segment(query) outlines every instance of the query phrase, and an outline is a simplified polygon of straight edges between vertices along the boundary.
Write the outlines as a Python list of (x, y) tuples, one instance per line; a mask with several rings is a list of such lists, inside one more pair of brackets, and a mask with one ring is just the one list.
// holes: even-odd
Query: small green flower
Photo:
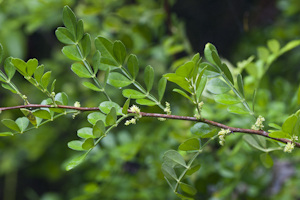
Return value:
[(291, 153), (295, 146), (295, 144), (293, 143), (288, 142), (285, 147), (283, 151), (286, 152)]
[(79, 101), (77, 101), (74, 103), (74, 107), (81, 107), (81, 106)]
[(228, 129), (222, 129), (218, 132), (219, 140), (220, 140), (219, 143), (221, 146), (224, 146), (225, 142), (225, 136), (229, 134), (230, 133), (232, 132)]
[(260, 115), (257, 119), (257, 120), (254, 125), (252, 125), (251, 129), (256, 130), (262, 130), (264, 126), (263, 123), (265, 120), (265, 118)]

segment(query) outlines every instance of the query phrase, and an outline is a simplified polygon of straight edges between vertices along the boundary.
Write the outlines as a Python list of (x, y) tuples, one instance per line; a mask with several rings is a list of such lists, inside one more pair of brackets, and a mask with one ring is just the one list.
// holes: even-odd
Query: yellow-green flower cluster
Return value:
[(127, 126), (131, 124), (136, 124), (136, 121), (140, 118), (142, 117), (140, 113), (140, 111), (139, 107), (135, 106), (137, 105), (132, 105), (130, 108), (130, 110), (131, 112), (136, 114), (136, 115), (135, 117), (131, 119), (126, 121), (125, 124)]
[(224, 146), (225, 142), (225, 136), (230, 133), (232, 132), (228, 129), (222, 129), (218, 132), (219, 140), (220, 140), (219, 143), (221, 146)]
[(286, 152), (291, 153), (295, 146), (295, 144), (293, 143), (288, 142), (285, 147), (283, 151)]
[(165, 107), (164, 112), (168, 113), (167, 114), (167, 115), (171, 115), (170, 103), (169, 102), (165, 102), (166, 104), (166, 109)]
[(80, 102), (76, 101), (74, 104), (74, 107), (81, 107)]
[(136, 118), (132, 118), (132, 119), (126, 121), (125, 124), (127, 126), (131, 124), (136, 124)]
[(262, 130), (264, 126), (263, 125), (264, 120), (265, 122), (265, 118), (260, 115), (257, 119), (256, 123), (253, 125), (252, 125), (251, 129), (256, 130)]

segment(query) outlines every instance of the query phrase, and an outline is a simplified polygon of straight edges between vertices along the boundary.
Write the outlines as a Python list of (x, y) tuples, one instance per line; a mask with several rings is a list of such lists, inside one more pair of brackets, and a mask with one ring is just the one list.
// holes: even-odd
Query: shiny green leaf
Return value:
[(136, 56), (137, 55), (131, 54), (128, 59), (127, 63), (127, 67), (130, 73), (134, 80), (135, 80), (139, 72), (139, 65), (138, 60)]
[(73, 35), (68, 29), (63, 27), (59, 27), (55, 32), (55, 34), (57, 38), (61, 43), (65, 44), (72, 45), (76, 43), (75, 41), (75, 37)]
[(84, 59), (85, 57), (86, 59), (89, 54), (91, 49), (91, 38), (89, 34), (88, 33), (84, 34), (84, 35), (81, 41), (81, 45)]
[(137, 104), (142, 105), (153, 106), (158, 105), (156, 103), (150, 100), (146, 99), (137, 99), (136, 102)]
[(220, 67), (222, 71), (223, 71), (225, 75), (232, 84), (234, 85), (234, 82), (233, 77), (228, 67), (225, 63), (222, 63), (222, 65)]
[(281, 131), (276, 131), (269, 133), (269, 136), (275, 138), (290, 138), (291, 137), (288, 133)]
[(145, 98), (146, 96), (146, 95), (136, 90), (132, 89), (125, 89), (122, 91), (122, 95), (127, 98), (131, 97), (132, 99), (136, 99)]
[(68, 105), (68, 97), (66, 93), (64, 92), (59, 92), (61, 93), (57, 93), (55, 97), (55, 101), (57, 101), (61, 103), (63, 105)]
[(89, 71), (85, 68), (85, 66), (80, 63), (75, 63), (73, 64), (72, 65), (71, 70), (78, 76), (82, 78), (91, 78), (92, 76)]
[(190, 138), (192, 139), (189, 139), (185, 141), (181, 144), (180, 145), (178, 149), (184, 151), (188, 151), (199, 150), (200, 148), (200, 144), (199, 139), (195, 138)]
[(220, 58), (217, 52), (218, 51), (213, 51), (212, 50), (211, 55), (213, 59), (215, 64), (220, 68), (222, 65), (221, 59)]
[(201, 165), (199, 164), (197, 165), (196, 165), (192, 167), (188, 170), (187, 170), (186, 174), (189, 175), (191, 175), (200, 169)]
[(4, 65), (4, 69), (7, 76), (9, 80), (14, 76), (16, 69), (12, 63), (11, 61), (12, 59), (11, 57), (7, 57), (9, 58), (5, 59)]
[(122, 111), (123, 114), (127, 114), (128, 112), (128, 110), (130, 103), (131, 98), (130, 95), (126, 101), (123, 106)]
[(2, 82), (1, 86), (6, 89), (9, 90), (14, 93), (17, 93), (17, 91), (13, 89), (10, 85), (6, 84), (3, 84)]
[(72, 46), (64, 46), (62, 50), (63, 54), (68, 58), (75, 61), (81, 61), (83, 60), (82, 56), (81, 56), (76, 48)]
[(71, 149), (73, 150), (82, 151), (84, 150), (82, 147), (83, 142), (78, 140), (75, 140), (68, 142), (67, 146)]
[(36, 110), (32, 112), (33, 115), (40, 118), (45, 119), (51, 119), (51, 117), (50, 113), (46, 110)]
[(189, 82), (183, 77), (179, 76), (174, 73), (170, 73), (163, 75), (167, 80), (175, 83), (190, 93), (191, 93), (191, 91), (189, 87)]
[(100, 120), (104, 122), (105, 122), (106, 117), (103, 113), (99, 112), (92, 112), (94, 113), (90, 113), (87, 118), (89, 123), (92, 123), (90, 124), (95, 125), (98, 120)]
[(110, 60), (115, 63), (115, 66), (119, 66), (118, 65), (115, 59), (113, 49), (113, 43), (107, 39), (103, 37), (99, 36), (95, 39), (95, 44), (97, 51), (98, 49), (101, 53), (101, 56)]
[(112, 70), (117, 69), (118, 69), (118, 64), (114, 61), (107, 58), (101, 57), (100, 62), (99, 69), (105, 71), (108, 69)]
[(93, 57), (93, 68), (94, 74), (96, 74), (100, 68), (100, 66), (101, 54), (99, 50), (97, 51), (96, 51)]
[(114, 107), (112, 107), (106, 117), (106, 121), (105, 121), (108, 126), (114, 125), (116, 123), (117, 119), (116, 108)]
[(148, 92), (152, 89), (154, 80), (154, 72), (153, 68), (149, 65), (145, 68), (144, 75), (144, 80), (146, 85), (147, 91)]
[(74, 168), (84, 161), (85, 158), (89, 152), (86, 152), (86, 153), (78, 157), (73, 158), (67, 165), (66, 168), (67, 172), (68, 171)]
[(39, 65), (34, 73), (34, 77), (40, 84), (41, 78), (43, 76), (44, 72), (44, 67), (45, 66), (41, 65), (40, 66)]
[(182, 190), (183, 191), (186, 193), (191, 195), (195, 195), (197, 192), (197, 190), (193, 187), (190, 185), (180, 182), (180, 187)]
[(5, 136), (3, 137), (8, 136), (13, 136), (14, 134), (10, 132), (0, 132), (0, 137)]
[(128, 78), (121, 74), (116, 72), (111, 72), (108, 77), (108, 83), (113, 86), (117, 88), (121, 88), (129, 85), (133, 82), (128, 79)]
[(274, 123), (269, 123), (268, 125), (273, 128), (280, 130), (281, 130), (281, 126), (278, 125)]
[(72, 35), (76, 36), (77, 22), (76, 17), (74, 13), (70, 8), (69, 6), (65, 6), (63, 9), (63, 17), (62, 19), (65, 26), (72, 34)]
[(192, 102), (194, 102), (185, 92), (179, 89), (173, 89), (173, 91), (179, 93), (180, 94), (191, 101)]
[(254, 138), (253, 136), (249, 135), (244, 135), (243, 138), (249, 145), (261, 151), (266, 152), (266, 149), (262, 148), (257, 142)]
[(240, 103), (241, 103), (240, 99), (237, 98), (231, 95), (227, 94), (218, 94), (220, 95), (216, 95), (214, 99), (215, 99), (215, 101), (222, 104), (229, 105)]
[(26, 129), (29, 123), (29, 120), (25, 117), (21, 117), (17, 119), (15, 120), (17, 121), (15, 121), (19, 128), (20, 128), (20, 132), (23, 133)]
[(124, 115), (122, 114), (122, 110), (121, 108), (117, 103), (109, 101), (103, 101), (105, 102), (101, 102), (99, 106), (99, 108), (103, 113), (108, 114), (113, 107), (116, 109), (117, 113), (117, 115)]
[(228, 111), (235, 114), (248, 114), (250, 113), (246, 110), (240, 107), (236, 106), (231, 106), (227, 108)]
[(163, 158), (164, 164), (165, 164), (170, 167), (172, 168), (180, 166), (182, 166), (186, 168), (187, 167), (185, 161), (181, 155), (177, 151), (173, 150), (169, 150), (165, 152)]
[(214, 60), (212, 54), (213, 51), (218, 55), (216, 47), (212, 44), (211, 43), (207, 43), (205, 46), (204, 53), (206, 59), (211, 63), (217, 65)]
[(205, 72), (204, 70), (204, 75), (210, 78), (214, 77), (219, 76), (221, 75), (216, 67), (215, 67), (209, 63), (205, 62), (201, 63), (199, 66), (199, 70), (202, 69), (206, 68)]
[(84, 150), (88, 150), (94, 147), (94, 139), (92, 138), (88, 138), (83, 142), (82, 147)]
[(214, 94), (222, 94), (227, 92), (231, 90), (231, 88), (227, 85), (228, 84), (218, 78), (214, 78), (210, 80), (207, 85), (207, 90)]
[(158, 85), (158, 94), (159, 98), (158, 99), (160, 103), (164, 95), (167, 83), (167, 79), (164, 77), (163, 77), (159, 80)]
[(287, 133), (293, 134), (293, 131), (298, 119), (298, 117), (294, 114), (290, 116), (285, 120), (285, 121), (282, 126), (282, 131), (286, 132)]
[(16, 123), (16, 122), (10, 119), (4, 119), (0, 121), (7, 127), (15, 131), (20, 132), (21, 132), (21, 130), (17, 124)]
[(41, 80), (41, 84), (46, 90), (49, 83), (51, 76), (51, 71), (46, 72), (42, 77)]
[(80, 128), (77, 132), (77, 136), (81, 138), (85, 138), (83, 139), (94, 137), (93, 134), (93, 129), (89, 127), (82, 127), (84, 128)]
[(119, 40), (118, 40), (113, 43), (113, 50), (114, 56), (121, 66), (124, 62), (126, 57), (126, 49), (124, 44)]
[(81, 18), (79, 21), (78, 19), (76, 30), (76, 41), (79, 42), (82, 38), (84, 34), (83, 21)]
[(51, 93), (54, 92), (55, 88), (56, 79), (54, 79), (51, 85)]
[(176, 192), (175, 195), (176, 193), (176, 197), (177, 196), (182, 200), (194, 200), (194, 198), (188, 197)]
[(206, 124), (202, 122), (197, 122), (199, 123), (193, 124), (195, 125), (191, 127), (190, 130), (192, 133), (202, 138), (205, 138), (212, 135), (212, 133), (213, 133), (208, 124)]
[(97, 138), (101, 136), (105, 133), (105, 125), (103, 121), (102, 120), (98, 120), (93, 127), (93, 136)]
[(191, 74), (195, 66), (195, 63), (193, 61), (189, 61), (179, 67), (176, 71), (175, 74), (182, 77), (187, 78), (189, 79), (191, 76)]
[(237, 77), (237, 82), (239, 91), (242, 95), (244, 98), (244, 89), (243, 80), (241, 74), (238, 74)]
[(164, 163), (162, 165), (162, 172), (166, 178), (171, 179), (178, 180), (178, 178), (175, 171), (172, 167), (169, 166)]
[(93, 84), (89, 82), (83, 82), (83, 85), (88, 88), (95, 91), (102, 91), (102, 90)]
[(24, 76), (28, 73), (26, 71), (27, 66), (26, 62), (23, 61), (23, 60), (16, 58), (12, 58), (11, 61), (12, 64), (17, 68), (20, 73)]
[(197, 100), (200, 100), (200, 98), (203, 92), (207, 82), (207, 77), (205, 76), (204, 75), (201, 79), (201, 80), (198, 85), (197, 88), (196, 92), (196, 96)]

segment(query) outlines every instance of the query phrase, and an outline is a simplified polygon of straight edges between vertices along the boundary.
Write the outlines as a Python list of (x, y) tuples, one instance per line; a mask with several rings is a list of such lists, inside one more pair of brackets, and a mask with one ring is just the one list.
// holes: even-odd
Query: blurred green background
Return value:
[[(65, 91), (69, 97), (70, 105), (79, 100), (84, 107), (95, 107), (105, 99), (103, 95), (87, 89), (82, 84), (83, 80), (78, 78), (70, 69), (71, 62), (60, 52), (63, 45), (56, 38), (54, 32), (58, 26), (62, 26), (62, 7), (69, 4), (79, 19), (83, 19), (85, 31), (91, 34), (92, 38), (101, 35), (113, 40), (118, 39), (125, 44), (128, 52), (138, 55), (141, 69), (150, 64), (154, 69), (158, 80), (162, 74), (172, 72), (198, 51), (202, 56), (205, 44), (209, 42), (214, 44), (223, 58), (228, 60), (233, 71), (238, 62), (256, 54), (257, 47), (266, 45), (267, 40), (275, 38), (283, 45), (300, 36), (300, 0), (227, 0), (223, 1), (211, 0), (81, 0), (0, 0), (0, 43), (4, 46), (5, 57), (11, 56), (24, 59), (37, 58), (56, 79), (56, 92)], [(193, 123), (184, 121), (172, 121), (160, 122), (154, 119), (142, 118), (137, 124), (126, 127), (122, 124), (113, 130), (89, 156), (83, 164), (68, 173), (64, 168), (66, 161), (78, 154), (67, 147), (67, 142), (77, 139), (76, 130), (89, 125), (86, 119), (87, 113), (82, 113), (74, 119), (70, 116), (58, 119), (36, 130), (17, 136), (0, 138), (0, 199), (7, 200), (23, 199), (34, 200), (61, 200), (65, 199), (80, 200), (99, 199), (126, 200), (131, 199), (152, 200), (177, 199), (165, 181), (161, 169), (163, 152), (169, 149), (177, 149), (179, 144), (192, 136), (189, 130)], [(277, 151), (271, 154), (275, 164), (269, 170), (262, 165), (259, 158), (260, 152), (251, 148), (242, 138), (242, 134), (238, 133), (227, 138), (225, 147), (220, 147), (217, 142), (207, 147), (196, 161), (202, 164), (202, 168), (187, 181), (195, 185), (198, 191), (195, 199), (300, 199), (299, 189), (300, 185), (299, 151), (295, 149), (292, 155)], [(296, 93), (299, 83), (299, 70), (300, 49), (296, 48), (283, 56), (274, 63), (262, 80), (257, 99), (257, 113), (263, 115), (267, 120), (265, 124), (272, 122), (280, 124), (291, 114), (299, 108), (296, 103)], [(236, 127), (248, 128), (254, 123), (253, 119), (228, 113), (226, 107), (215, 103), (208, 93), (203, 99), (205, 103), (203, 113), (205, 118)], [(172, 114), (193, 116), (193, 108), (178, 94), (171, 91), (175, 84), (168, 83), (165, 101), (171, 102)], [(46, 97), (27, 82), (19, 75), (15, 75), (13, 80), (22, 93), (26, 94), (30, 103), (39, 103)], [(1, 107), (23, 104), (22, 99), (2, 88), (0, 102)], [(120, 91), (110, 87), (108, 92), (113, 100), (122, 105), (125, 100)], [(23, 115), (19, 110), (1, 112), (1, 119), (7, 118), (14, 119)], [(162, 112), (156, 107), (142, 107), (143, 112)], [(245, 82), (245, 87), (248, 97), (252, 95), (252, 87)], [(8, 131), (4, 126), (0, 124), (0, 131)], [(246, 80), (249, 75), (244, 71), (243, 75)]]

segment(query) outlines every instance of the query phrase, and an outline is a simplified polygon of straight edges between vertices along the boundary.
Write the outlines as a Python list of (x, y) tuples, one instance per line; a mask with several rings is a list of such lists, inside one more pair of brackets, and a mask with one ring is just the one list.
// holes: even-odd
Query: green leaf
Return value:
[(82, 56), (81, 56), (76, 48), (72, 46), (64, 46), (62, 50), (63, 54), (68, 58), (75, 61), (81, 61), (83, 60)]
[(114, 56), (121, 66), (124, 62), (126, 57), (126, 49), (124, 44), (119, 40), (118, 40), (113, 43), (113, 50)]
[(126, 115), (128, 112), (129, 105), (130, 103), (131, 98), (129, 95), (129, 97), (124, 104), (122, 109), (122, 113)]
[(81, 138), (85, 138), (83, 139), (94, 137), (93, 134), (93, 129), (89, 127), (84, 127), (80, 129), (77, 131), (77, 136)]
[(56, 79), (54, 79), (51, 85), (51, 92), (54, 92), (55, 88)]
[(2, 87), (8, 90), (9, 90), (14, 93), (17, 93), (17, 91), (13, 89), (10, 85), (6, 84), (2, 84), (4, 83), (0, 84), (2, 85)]
[(185, 78), (185, 77), (189, 79), (190, 78), (192, 74), (191, 74), (195, 66), (195, 63), (193, 61), (189, 61), (179, 67), (176, 71), (175, 74), (177, 75)]
[(249, 145), (261, 151), (266, 152), (266, 149), (262, 148), (257, 142), (251, 135), (244, 135), (243, 138)]
[(102, 91), (102, 90), (93, 84), (89, 82), (83, 82), (83, 85), (88, 88), (95, 91)]
[(257, 49), (258, 57), (265, 62), (267, 62), (269, 56), (269, 52), (267, 48), (265, 47), (258, 47)]
[[(13, 136), (14, 134), (10, 132), (0, 132), (0, 137), (5, 136)], [(1, 45), (1, 44), (0, 43), (0, 45)]]
[(96, 139), (97, 138), (101, 136), (105, 133), (105, 125), (103, 121), (102, 120), (98, 120), (93, 127), (93, 135)]
[(162, 172), (166, 178), (171, 179), (178, 180), (175, 170), (171, 167), (167, 165), (164, 163), (162, 165)]
[(188, 170), (187, 170), (186, 174), (189, 175), (191, 175), (200, 169), (201, 165), (199, 164), (197, 165), (196, 165), (192, 167)]
[(185, 196), (179, 193), (175, 192), (176, 196), (177, 196), (182, 200), (194, 200), (194, 198), (188, 197)]
[(21, 117), (19, 118), (14, 122), (18, 125), (19, 129), (20, 127), (20, 132), (23, 133), (26, 129), (29, 123), (29, 120), (25, 117)]
[(70, 149), (79, 151), (83, 151), (84, 149), (82, 147), (83, 142), (78, 140), (74, 140), (69, 142), (67, 143), (69, 144), (67, 144)]
[(7, 78), (5, 74), (0, 70), (0, 81), (5, 82), (7, 82)]
[(11, 61), (12, 64), (17, 68), (20, 73), (24, 76), (27, 74), (26, 71), (27, 65), (23, 60), (16, 58), (12, 58)]
[(95, 39), (95, 43), (96, 49), (100, 51), (102, 56), (103, 57), (108, 59), (115, 63), (115, 66), (119, 66), (118, 65), (115, 59), (113, 51), (113, 43), (107, 39), (103, 37), (99, 36)]
[(220, 58), (217, 52), (218, 51), (212, 51), (211, 54), (215, 64), (219, 67), (223, 66), (222, 65), (221, 59)]
[(227, 105), (238, 104), (236, 103), (241, 103), (241, 101), (237, 98), (228, 94), (218, 94), (220, 95), (216, 95), (214, 99), (215, 99), (216, 102)]
[(89, 152), (86, 152), (86, 153), (78, 157), (74, 158), (67, 164), (66, 169), (68, 171), (74, 168), (84, 161), (85, 158)]
[(94, 147), (94, 139), (92, 138), (88, 138), (83, 142), (82, 147), (84, 150), (88, 150)]
[(12, 63), (11, 61), (12, 59), (11, 57), (7, 57), (9, 58), (5, 59), (4, 65), (4, 69), (7, 76), (9, 80), (14, 76), (16, 69)]
[(89, 54), (91, 49), (91, 39), (89, 34), (88, 33), (84, 34), (84, 35), (81, 41), (81, 45), (84, 59), (85, 57), (86, 59)]
[(77, 42), (79, 42), (82, 38), (84, 34), (83, 21), (81, 18), (80, 21), (79, 19), (77, 23), (76, 36)]
[(200, 144), (199, 139), (195, 138), (190, 138), (192, 139), (189, 139), (185, 141), (181, 144), (180, 143), (179, 150), (185, 151), (189, 151), (198, 150), (200, 149)]
[(116, 72), (111, 72), (109, 75), (108, 79), (108, 83), (113, 86), (117, 88), (121, 88), (129, 85), (133, 82), (128, 79), (128, 78), (121, 74)]
[(231, 88), (223, 81), (218, 78), (214, 78), (210, 80), (207, 85), (207, 90), (214, 94), (222, 94), (227, 92), (231, 90)]
[(73, 64), (72, 65), (71, 70), (78, 76), (82, 78), (91, 78), (92, 76), (89, 71), (85, 68), (85, 66), (80, 63), (75, 63)]
[(268, 125), (273, 128), (280, 130), (281, 130), (281, 126), (278, 125), (274, 123), (269, 123)]
[(158, 99), (160, 103), (164, 95), (167, 83), (167, 79), (164, 77), (163, 77), (159, 80), (158, 85), (158, 94), (159, 98)]
[(42, 77), (41, 80), (41, 84), (46, 90), (49, 83), (51, 76), (51, 71), (46, 72)]
[(65, 26), (72, 34), (72, 35), (76, 36), (77, 24), (77, 22), (76, 17), (74, 13), (70, 8), (69, 6), (65, 6), (63, 9), (63, 17), (62, 19)]
[(183, 77), (179, 76), (174, 73), (170, 73), (163, 75), (167, 80), (175, 83), (190, 93), (191, 93), (191, 91), (189, 87), (189, 82)]
[(142, 105), (153, 106), (157, 105), (157, 103), (147, 99), (137, 99), (136, 102), (137, 104)]
[(294, 40), (289, 42), (282, 48), (281, 48), (278, 54), (280, 55), (296, 47), (300, 45), (300, 40)]
[(255, 102), (256, 98), (257, 89), (256, 88), (253, 92), (252, 105), (252, 110), (254, 114), (255, 110), (255, 104), (256, 100)]
[(205, 46), (204, 53), (206, 59), (211, 63), (217, 65), (214, 60), (212, 54), (213, 51), (218, 55), (216, 47), (212, 44), (211, 43), (207, 43)]
[(0, 64), (2, 62), (4, 53), (3, 47), (1, 43), (0, 44)]
[(210, 136), (212, 132), (212, 131), (209, 126), (209, 125), (202, 122), (199, 122), (197, 123), (192, 127), (190, 129), (191, 132), (196, 135), (202, 138), (206, 138), (209, 135)]
[(222, 65), (220, 67), (222, 71), (223, 71), (225, 75), (232, 84), (234, 85), (234, 82), (233, 77), (228, 67), (225, 63), (222, 63)]
[(261, 161), (266, 168), (271, 168), (273, 165), (273, 161), (270, 155), (268, 154), (270, 153), (264, 153), (260, 155), (260, 157)]
[(112, 70), (117, 69), (118, 69), (118, 64), (116, 64), (116, 62), (107, 58), (101, 57), (100, 62), (100, 64), (99, 69), (105, 71), (108, 69)]
[(138, 60), (136, 55), (132, 54), (131, 54), (128, 59), (127, 63), (127, 67), (129, 71), (133, 78), (133, 80), (135, 80), (139, 72), (139, 65)]
[(239, 91), (242, 95), (244, 98), (244, 87), (242, 78), (241, 74), (238, 74), (237, 77), (237, 82)]
[(196, 92), (196, 96), (197, 100), (200, 100), (200, 98), (203, 92), (207, 82), (207, 77), (205, 76), (204, 75), (201, 79), (201, 80), (198, 85), (197, 88)]
[(280, 44), (277, 40), (273, 39), (267, 41), (267, 45), (271, 52), (273, 53), (277, 53), (280, 49)]
[(204, 75), (205, 75), (210, 78), (213, 77), (219, 76), (222, 74), (220, 74), (218, 69), (214, 66), (209, 63), (205, 62), (201, 63), (199, 66), (199, 70), (206, 68), (205, 72), (204, 70)]
[(180, 94), (191, 101), (192, 102), (194, 102), (185, 92), (179, 89), (173, 89), (173, 91), (179, 93)]
[(34, 110), (32, 114), (37, 117), (44, 119), (51, 119), (51, 117), (50, 113), (46, 110)]
[(290, 138), (291, 137), (290, 134), (287, 133), (282, 131), (276, 131), (269, 133), (268, 137), (269, 136), (275, 138)]
[(105, 71), (104, 84), (103, 88), (105, 88), (106, 84), (107, 83), (110, 72), (110, 68), (109, 68)]
[(96, 51), (93, 57), (93, 68), (94, 74), (96, 74), (100, 68), (100, 66), (101, 54), (99, 50), (97, 51)]
[(59, 92), (61, 93), (57, 93), (55, 97), (55, 101), (57, 101), (61, 103), (63, 105), (68, 105), (68, 97), (66, 93), (64, 92)]
[(41, 78), (43, 76), (44, 72), (44, 67), (45, 66), (41, 65), (40, 66), (39, 65), (34, 73), (34, 77), (40, 84)]
[(24, 115), (24, 116), (28, 117), (27, 118), (31, 123), (32, 124), (36, 127), (38, 125), (37, 120), (36, 118), (30, 110), (23, 108), (20, 109), (21, 111)]
[(148, 92), (152, 89), (154, 80), (154, 72), (153, 68), (149, 65), (145, 68), (144, 75), (144, 80), (146, 85), (147, 91)]
[(61, 43), (65, 44), (72, 45), (76, 43), (75, 40), (74, 36), (72, 34), (68, 29), (63, 27), (59, 27), (55, 32), (55, 34), (57, 38)]
[(287, 133), (290, 133), (292, 136), (294, 128), (297, 122), (298, 118), (294, 113), (293, 115), (289, 116), (285, 121), (282, 126), (282, 130)]
[(187, 194), (194, 195), (197, 193), (197, 190), (193, 187), (187, 184), (180, 182), (180, 187), (182, 190), (183, 191), (187, 193)]
[(127, 98), (131, 97), (132, 99), (136, 99), (145, 98), (146, 96), (146, 95), (136, 90), (132, 89), (125, 89), (122, 91), (122, 95)]
[(116, 123), (117, 119), (116, 108), (114, 107), (113, 106), (108, 114), (107, 113), (106, 119), (106, 123), (108, 126), (113, 125)]
[(228, 111), (235, 114), (248, 114), (250, 113), (246, 110), (240, 107), (236, 106), (231, 106), (227, 108)]
[(187, 167), (185, 162), (182, 156), (177, 151), (173, 150), (169, 150), (165, 152), (163, 157), (164, 163), (165, 164), (170, 167), (173, 168), (182, 166), (186, 168)]
[(98, 120), (100, 120), (104, 122), (105, 122), (106, 117), (103, 113), (99, 112), (95, 112), (91, 113), (87, 116), (88, 122), (92, 124), (93, 125), (95, 125)]
[(21, 132), (21, 130), (17, 124), (16, 123), (16, 122), (10, 119), (4, 119), (0, 121), (7, 127), (15, 131), (20, 132)]
[(99, 108), (103, 113), (108, 114), (113, 107), (116, 109), (117, 113), (117, 115), (124, 115), (122, 114), (122, 110), (121, 108), (117, 103), (109, 101), (103, 101), (105, 102), (101, 102), (99, 106)]

